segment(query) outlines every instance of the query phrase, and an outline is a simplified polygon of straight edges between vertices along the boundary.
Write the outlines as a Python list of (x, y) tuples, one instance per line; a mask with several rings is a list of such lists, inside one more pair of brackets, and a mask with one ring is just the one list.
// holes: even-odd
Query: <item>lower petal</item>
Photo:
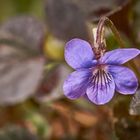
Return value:
[(86, 93), (90, 101), (98, 105), (100, 105), (104, 104), (108, 102), (112, 99), (113, 95), (114, 95), (115, 85), (113, 78), (109, 73), (103, 73), (106, 74), (101, 76), (101, 74), (100, 74), (98, 79), (97, 76), (95, 80), (93, 79), (94, 82), (91, 82), (89, 87), (88, 85), (88, 87)]
[(138, 86), (138, 82), (136, 77), (133, 71), (126, 67), (122, 66), (115, 66), (111, 65), (113, 66), (110, 65), (108, 69), (109, 71), (112, 75), (114, 79), (116, 85), (116, 89), (119, 93), (126, 94), (134, 94), (136, 91)]
[(87, 86), (89, 77), (90, 77), (90, 70), (86, 69), (81, 69), (83, 70), (78, 70), (70, 74), (64, 83), (63, 88), (65, 96), (66, 96), (71, 99), (75, 99), (79, 98), (79, 97), (84, 95), (86, 91)]

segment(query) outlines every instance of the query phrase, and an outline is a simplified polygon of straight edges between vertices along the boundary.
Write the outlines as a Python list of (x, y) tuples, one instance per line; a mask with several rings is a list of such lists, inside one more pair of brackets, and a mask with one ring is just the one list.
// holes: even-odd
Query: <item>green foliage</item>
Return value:
[(35, 136), (29, 132), (29, 131), (24, 128), (18, 126), (14, 126), (10, 125), (6, 127), (2, 130), (0, 130), (0, 139), (3, 140), (40, 140), (36, 137), (38, 136)]

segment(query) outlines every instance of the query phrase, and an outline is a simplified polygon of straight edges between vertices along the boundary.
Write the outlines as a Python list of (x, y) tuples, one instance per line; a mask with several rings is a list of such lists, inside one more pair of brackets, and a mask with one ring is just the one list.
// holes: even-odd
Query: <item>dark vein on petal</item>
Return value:
[(99, 91), (106, 93), (107, 93), (107, 92), (111, 85), (112, 79), (111, 75), (109, 75), (111, 74), (107, 72), (103, 69), (96, 69), (97, 71), (96, 70), (94, 74), (93, 72), (93, 74), (90, 80), (91, 80), (91, 87), (90, 87), (93, 93), (96, 93), (94, 98), (97, 100), (99, 99), (97, 97), (100, 92)]

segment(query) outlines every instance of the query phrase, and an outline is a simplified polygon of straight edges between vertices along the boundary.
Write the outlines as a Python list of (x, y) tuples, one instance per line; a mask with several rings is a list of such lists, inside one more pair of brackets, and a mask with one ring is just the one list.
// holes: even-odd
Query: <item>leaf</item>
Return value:
[(140, 90), (138, 90), (133, 97), (130, 103), (129, 113), (132, 115), (140, 115)]
[(45, 59), (42, 54), (41, 49), (42, 45), (46, 32), (45, 26), (42, 22), (35, 18), (30, 16), (17, 16), (19, 17), (14, 17), (3, 23), (0, 28), (0, 82), (0, 105), (10, 105), (19, 103), (24, 101), (32, 95), (34, 94), (38, 87), (41, 82), (43, 71), (44, 69)]
[(55, 66), (49, 70), (49, 69), (44, 72), (44, 77), (38, 91), (34, 97), (36, 101), (41, 103), (42, 102), (50, 102), (58, 99), (62, 97), (63, 95), (63, 83), (67, 76), (71, 71), (66, 65), (62, 64)]
[(39, 113), (34, 111), (35, 112), (28, 111), (28, 113), (26, 113), (26, 117), (24, 121), (23, 119), (24, 124), (28, 130), (29, 130), (33, 133), (38, 135), (40, 138), (41, 139), (48, 139), (50, 136), (50, 132), (51, 132), (50, 128), (51, 128), (47, 121), (44, 117), (39, 111)]
[(26, 51), (27, 55), (26, 53), (13, 47), (7, 45), (1, 44), (0, 47), (0, 92), (0, 105), (8, 105), (17, 103), (21, 102), (25, 100), (33, 94), (37, 89), (41, 81), (44, 67), (44, 58), (41, 56), (30, 56)]
[(39, 140), (37, 136), (33, 134), (26, 129), (19, 126), (14, 125), (10, 125), (6, 127), (5, 128), (0, 130), (0, 139), (3, 140), (26, 140), (24, 139), (29, 140)]
[(46, 0), (45, 3), (46, 18), (46, 22), (50, 31), (54, 36), (59, 38), (60, 39), (67, 41), (75, 37), (77, 37), (82, 38), (88, 40), (86, 39), (90, 39), (89, 38), (85, 21), (85, 17), (81, 9), (79, 9), (77, 5), (75, 5), (72, 1), (68, 0), (57, 0), (57, 3), (56, 0)]
[[(129, 19), (131, 13), (132, 7), (131, 0), (126, 0), (122, 1), (118, 0), (106, 0), (106, 2), (103, 1), (105, 0), (70, 0), (64, 1), (66, 0), (60, 0), (56, 2), (55, 0), (46, 0), (45, 6), (46, 8), (46, 17), (48, 27), (53, 35), (61, 39), (66, 40), (66, 41), (76, 37), (86, 39), (86, 40), (91, 38), (90, 34), (88, 34), (87, 29), (86, 23), (91, 23), (91, 22), (95, 24), (102, 16), (106, 16), (110, 18), (118, 28), (131, 38), (132, 36), (131, 23)], [(120, 19), (122, 20), (117, 20)]]
[(14, 17), (3, 23), (0, 28), (0, 39), (4, 39), (13, 40), (25, 46), (27, 46), (31, 49), (38, 52), (41, 52), (41, 47), (42, 49), (43, 42), (45, 38), (46, 31), (45, 24), (37, 19), (37, 18), (29, 16), (17, 16), (19, 17)]
[(83, 11), (87, 18), (88, 16), (88, 18), (92, 17), (92, 19), (98, 18), (102, 16), (104, 15), (102, 14), (105, 14), (114, 9), (119, 5), (118, 2), (118, 0), (106, 0), (104, 3), (104, 0), (85, 0), (87, 1), (83, 0), (73, 0), (74, 3)]

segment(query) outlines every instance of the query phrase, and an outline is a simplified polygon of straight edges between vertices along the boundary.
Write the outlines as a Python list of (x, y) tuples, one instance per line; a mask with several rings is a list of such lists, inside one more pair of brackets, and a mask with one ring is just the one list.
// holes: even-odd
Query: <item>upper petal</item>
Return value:
[(116, 49), (108, 52), (104, 54), (105, 55), (101, 58), (101, 62), (103, 63), (110, 64), (122, 64), (132, 59), (138, 55), (140, 54), (140, 50), (133, 48), (129, 48), (131, 49)]
[(90, 71), (87, 69), (81, 69), (83, 70), (78, 70), (70, 74), (65, 81), (63, 87), (64, 92), (65, 96), (66, 96), (71, 99), (76, 99), (85, 94), (88, 83), (88, 82), (90, 75)]
[(98, 105), (104, 104), (108, 102), (112, 99), (113, 95), (114, 95), (115, 85), (113, 78), (110, 74), (104, 71), (101, 71), (97, 72), (93, 77), (93, 79), (87, 89), (86, 93), (90, 101)]
[(114, 79), (116, 86), (116, 90), (121, 93), (124, 94), (134, 94), (136, 91), (138, 86), (138, 82), (136, 77), (133, 71), (126, 67), (122, 66), (109, 66), (108, 69), (109, 71), (112, 75)]
[(86, 41), (79, 39), (73, 39), (67, 43), (65, 49), (65, 59), (68, 64), (73, 68), (75, 69), (84, 68), (88, 68), (92, 65), (92, 61), (94, 57), (94, 55), (91, 47), (89, 43)]

